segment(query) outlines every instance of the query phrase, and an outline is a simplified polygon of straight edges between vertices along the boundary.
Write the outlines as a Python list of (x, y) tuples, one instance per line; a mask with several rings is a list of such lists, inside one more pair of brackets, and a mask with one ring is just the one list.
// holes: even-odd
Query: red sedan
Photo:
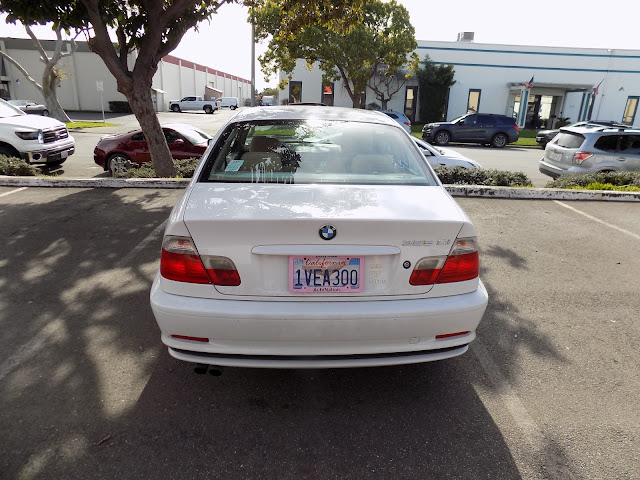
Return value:
[[(124, 166), (130, 161), (139, 164), (152, 161), (145, 137), (141, 130), (137, 130), (123, 134), (108, 135), (101, 138), (94, 150), (94, 162), (103, 167), (105, 171)], [(173, 158), (177, 159), (198, 158), (205, 152), (209, 141), (212, 137), (203, 131), (188, 124), (175, 123), (162, 125), (163, 131)]]

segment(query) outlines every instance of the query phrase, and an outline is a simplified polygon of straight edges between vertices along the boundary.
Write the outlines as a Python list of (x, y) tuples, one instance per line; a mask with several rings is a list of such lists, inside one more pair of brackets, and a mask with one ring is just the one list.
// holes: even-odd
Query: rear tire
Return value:
[(508, 140), (506, 135), (502, 133), (495, 134), (491, 141), (491, 146), (495, 148), (502, 148), (506, 145)]
[(111, 171), (113, 178), (118, 173), (124, 172), (127, 170), (126, 166), (126, 162), (130, 162), (130, 158), (126, 155), (122, 153), (115, 153), (108, 157), (105, 163), (105, 171)]
[(231, 106), (230, 107), (231, 110), (234, 110), (238, 107), (233, 105)]
[(175, 104), (171, 106), (171, 110), (176, 113), (179, 113), (181, 110), (179, 105)]
[(448, 144), (450, 140), (450, 136), (449, 132), (442, 130), (443, 131), (438, 131), (435, 135), (434, 140), (435, 144), (439, 146), (444, 146)]
[(208, 114), (212, 114), (213, 112), (213, 110), (211, 106), (209, 105), (205, 105), (204, 108), (205, 113)]
[(49, 111), (45, 109), (42, 113), (42, 115), (48, 117), (50, 116)]

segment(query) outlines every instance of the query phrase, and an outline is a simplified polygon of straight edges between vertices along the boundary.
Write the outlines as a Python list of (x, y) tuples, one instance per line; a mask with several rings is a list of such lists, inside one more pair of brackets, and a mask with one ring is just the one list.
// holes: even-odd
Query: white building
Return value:
[[(450, 64), (454, 66), (456, 83), (450, 90), (446, 116), (448, 120), (471, 111), (513, 115), (521, 127), (551, 127), (559, 118), (568, 117), (570, 121), (592, 120), (612, 120), (640, 127), (640, 115), (636, 115), (640, 98), (640, 51), (503, 45), (473, 43), (473, 33), (463, 33), (456, 42), (419, 41), (417, 51), (422, 61), (427, 55), (436, 64)], [(324, 91), (319, 67), (308, 72), (305, 62), (300, 60), (286, 89), (281, 92), (279, 100), (329, 103), (338, 106), (352, 106), (352, 102), (340, 81)], [(419, 120), (417, 108), (419, 93), (416, 80), (412, 80), (389, 102), (388, 109), (405, 112), (413, 120)], [(376, 101), (374, 93), (368, 88), (365, 105)]]
[[(246, 79), (169, 55), (163, 58), (153, 79), (153, 96), (158, 111), (168, 111), (168, 101), (182, 98), (188, 95), (200, 95), (208, 98), (226, 96), (238, 97), (241, 106), (251, 95), (251, 81)], [(63, 108), (72, 111), (101, 111), (103, 104), (106, 112), (109, 108), (108, 101), (126, 101), (126, 97), (118, 92), (115, 77), (109, 72), (101, 58), (90, 50), (86, 42), (77, 42), (77, 49), (71, 56), (63, 58), (58, 65), (65, 77), (61, 82), (57, 92), (58, 98)], [(0, 57), (0, 97), (5, 98), (33, 100), (42, 103), (44, 99), (40, 93), (13, 64)], [(44, 66), (31, 39), (0, 38), (0, 49), (19, 62), (36, 81), (41, 82)], [(55, 41), (41, 41), (45, 51), (52, 55)], [(135, 52), (129, 56), (130, 67), (135, 60)], [(70, 52), (68, 41), (62, 49)], [(100, 86), (103, 90), (101, 98)]]

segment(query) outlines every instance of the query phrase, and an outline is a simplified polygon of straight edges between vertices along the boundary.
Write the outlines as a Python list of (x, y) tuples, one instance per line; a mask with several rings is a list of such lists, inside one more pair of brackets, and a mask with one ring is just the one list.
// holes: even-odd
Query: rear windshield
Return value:
[(561, 147), (568, 148), (579, 148), (582, 144), (585, 139), (583, 135), (575, 133), (569, 132), (561, 132), (554, 138), (554, 143)]
[(307, 120), (303, 121), (265, 121), (236, 123), (227, 128), (209, 154), (198, 181), (205, 182), (290, 183), (300, 184), (317, 183), (346, 184), (437, 185), (437, 182), (416, 146), (403, 131), (394, 126), (354, 122)]

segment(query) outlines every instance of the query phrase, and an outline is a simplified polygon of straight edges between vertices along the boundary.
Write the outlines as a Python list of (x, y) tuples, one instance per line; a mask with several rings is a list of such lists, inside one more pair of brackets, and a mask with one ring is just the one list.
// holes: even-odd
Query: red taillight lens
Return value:
[(518, 125), (515, 125), (513, 126), (516, 131), (519, 131), (519, 129)]
[(222, 286), (240, 286), (240, 278), (234, 263), (228, 257), (212, 256), (204, 256), (200, 257), (191, 239), (187, 237), (167, 236), (163, 243), (160, 271), (162, 276), (170, 280), (188, 283), (211, 284)]
[(477, 251), (472, 253), (466, 254), (449, 256), (438, 278), (437, 284), (457, 282), (469, 280), (476, 278), (479, 274), (479, 256)]
[(402, 123), (406, 124), (404, 125), (411, 126), (411, 122), (409, 121), (405, 122)]
[(215, 285), (222, 286), (239, 286), (241, 282), (240, 277), (235, 265), (232, 260), (226, 257), (214, 256), (203, 256), (202, 259), (209, 276)]
[(410, 278), (409, 283), (414, 286), (425, 285), (433, 285), (436, 281), (446, 260), (446, 257), (443, 256), (439, 257), (430, 257), (421, 259), (415, 266)]
[(574, 154), (574, 161), (576, 164), (580, 164), (585, 160), (593, 156), (593, 154), (588, 152), (578, 152)]
[(457, 238), (448, 256), (434, 257), (429, 257), (421, 259), (416, 265), (411, 275), (410, 280), (410, 285), (431, 285), (435, 283), (439, 284), (457, 282), (469, 280), (476, 278), (479, 274), (479, 257), (477, 243), (475, 237), (469, 237), (465, 238)]
[(164, 240), (162, 249), (160, 271), (162, 277), (170, 280), (189, 283), (207, 284), (212, 283), (190, 238), (186, 237), (167, 236)]

